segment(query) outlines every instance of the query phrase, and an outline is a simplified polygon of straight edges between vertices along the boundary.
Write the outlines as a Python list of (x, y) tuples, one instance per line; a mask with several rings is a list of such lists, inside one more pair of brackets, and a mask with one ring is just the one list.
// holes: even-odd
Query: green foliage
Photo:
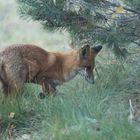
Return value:
[(126, 4), (136, 9), (136, 10), (140, 10), (140, 1), (138, 0), (123, 0)]
[[(140, 32), (139, 28), (140, 24), (139, 19), (140, 11), (138, 11), (139, 0), (128, 1), (122, 0), (115, 1), (111, 2), (106, 0), (99, 0), (101, 1), (93, 0), (95, 1), (87, 0), (56, 0), (56, 3), (52, 0), (46, 0), (48, 1), (40, 0), (18, 0), (20, 13), (23, 18), (39, 21), (43, 26), (49, 30), (60, 29), (65, 29), (70, 32), (75, 42), (79, 42), (83, 40), (95, 44), (99, 42), (105, 44), (109, 47), (115, 48), (116, 46), (121, 51), (120, 47), (127, 47), (131, 43), (139, 45), (140, 36)], [(129, 4), (129, 8), (127, 7)], [(120, 11), (119, 9), (120, 6)]]

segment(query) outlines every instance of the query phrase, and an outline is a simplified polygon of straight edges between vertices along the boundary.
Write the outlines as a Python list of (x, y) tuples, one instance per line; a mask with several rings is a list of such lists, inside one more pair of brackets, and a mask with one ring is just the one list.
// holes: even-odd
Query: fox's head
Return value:
[(93, 47), (91, 47), (87, 44), (88, 45), (84, 45), (80, 50), (79, 48), (79, 58), (80, 56), (79, 60), (80, 58), (79, 64), (79, 68), (78, 73), (84, 77), (86, 81), (87, 81), (92, 84), (94, 84), (94, 75), (93, 71), (95, 66), (95, 58), (102, 48), (102, 46), (101, 45), (91, 48)]

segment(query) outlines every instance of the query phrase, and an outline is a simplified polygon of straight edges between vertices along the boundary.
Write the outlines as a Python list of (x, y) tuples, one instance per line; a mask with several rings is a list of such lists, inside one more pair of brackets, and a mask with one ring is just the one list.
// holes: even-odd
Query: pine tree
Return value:
[(62, 29), (66, 29), (71, 35), (75, 42), (79, 43), (84, 40), (88, 41), (92, 44), (101, 43), (106, 44), (106, 46), (112, 48), (119, 54), (123, 55), (122, 47), (127, 47), (131, 43), (135, 44), (140, 46), (140, 0), (18, 0), (20, 13), (23, 18), (38, 21), (48, 30)]

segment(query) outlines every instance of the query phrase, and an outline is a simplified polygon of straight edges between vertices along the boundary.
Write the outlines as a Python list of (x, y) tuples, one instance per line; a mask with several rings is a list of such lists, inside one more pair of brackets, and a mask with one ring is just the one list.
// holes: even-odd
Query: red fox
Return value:
[(72, 79), (78, 74), (82, 75), (89, 83), (93, 84), (94, 82), (94, 77), (93, 70), (95, 66), (95, 58), (98, 53), (102, 48), (102, 46), (100, 45), (92, 48), (87, 44), (82, 47), (82, 48), (65, 52), (49, 52), (37, 46), (33, 45), (15, 45), (7, 47), (1, 51), (0, 52), (0, 90), (7, 96), (15, 92), (21, 91), (23, 87), (24, 83), (30, 82), (32, 83), (36, 83), (42, 85), (42, 87), (43, 93), (47, 93), (48, 94), (55, 91), (56, 90), (56, 86), (60, 85), (63, 83)]

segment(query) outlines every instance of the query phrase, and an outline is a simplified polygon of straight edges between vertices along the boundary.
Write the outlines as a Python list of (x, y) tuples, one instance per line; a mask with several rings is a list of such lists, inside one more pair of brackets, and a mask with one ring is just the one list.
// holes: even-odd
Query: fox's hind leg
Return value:
[(10, 86), (9, 88), (8, 83), (5, 83), (5, 80), (4, 82), (1, 78), (0, 81), (0, 93), (3, 93), (6, 98), (10, 93)]
[(13, 93), (18, 93), (23, 87), (26, 80), (27, 72), (26, 67), (25, 69), (24, 65), (18, 64), (20, 65), (16, 64), (18, 67), (12, 66), (12, 65), (5, 67), (5, 71), (7, 75), (7, 78), (5, 83), (6, 83), (4, 86), (4, 92), (6, 96), (7, 96)]
[(10, 94), (13, 93), (17, 93), (21, 92), (25, 82), (26, 78), (21, 78), (19, 73), (18, 73), (14, 76), (16, 76), (16, 79), (13, 78), (13, 80), (12, 78), (9, 84), (8, 88), (10, 92)]
[(2, 70), (0, 77), (0, 91), (2, 94), (3, 92), (5, 96), (7, 96), (9, 92), (8, 83), (6, 81), (6, 77), (3, 76), (5, 76)]
[(0, 93), (3, 93), (4, 92), (3, 85), (2, 81), (0, 79)]

